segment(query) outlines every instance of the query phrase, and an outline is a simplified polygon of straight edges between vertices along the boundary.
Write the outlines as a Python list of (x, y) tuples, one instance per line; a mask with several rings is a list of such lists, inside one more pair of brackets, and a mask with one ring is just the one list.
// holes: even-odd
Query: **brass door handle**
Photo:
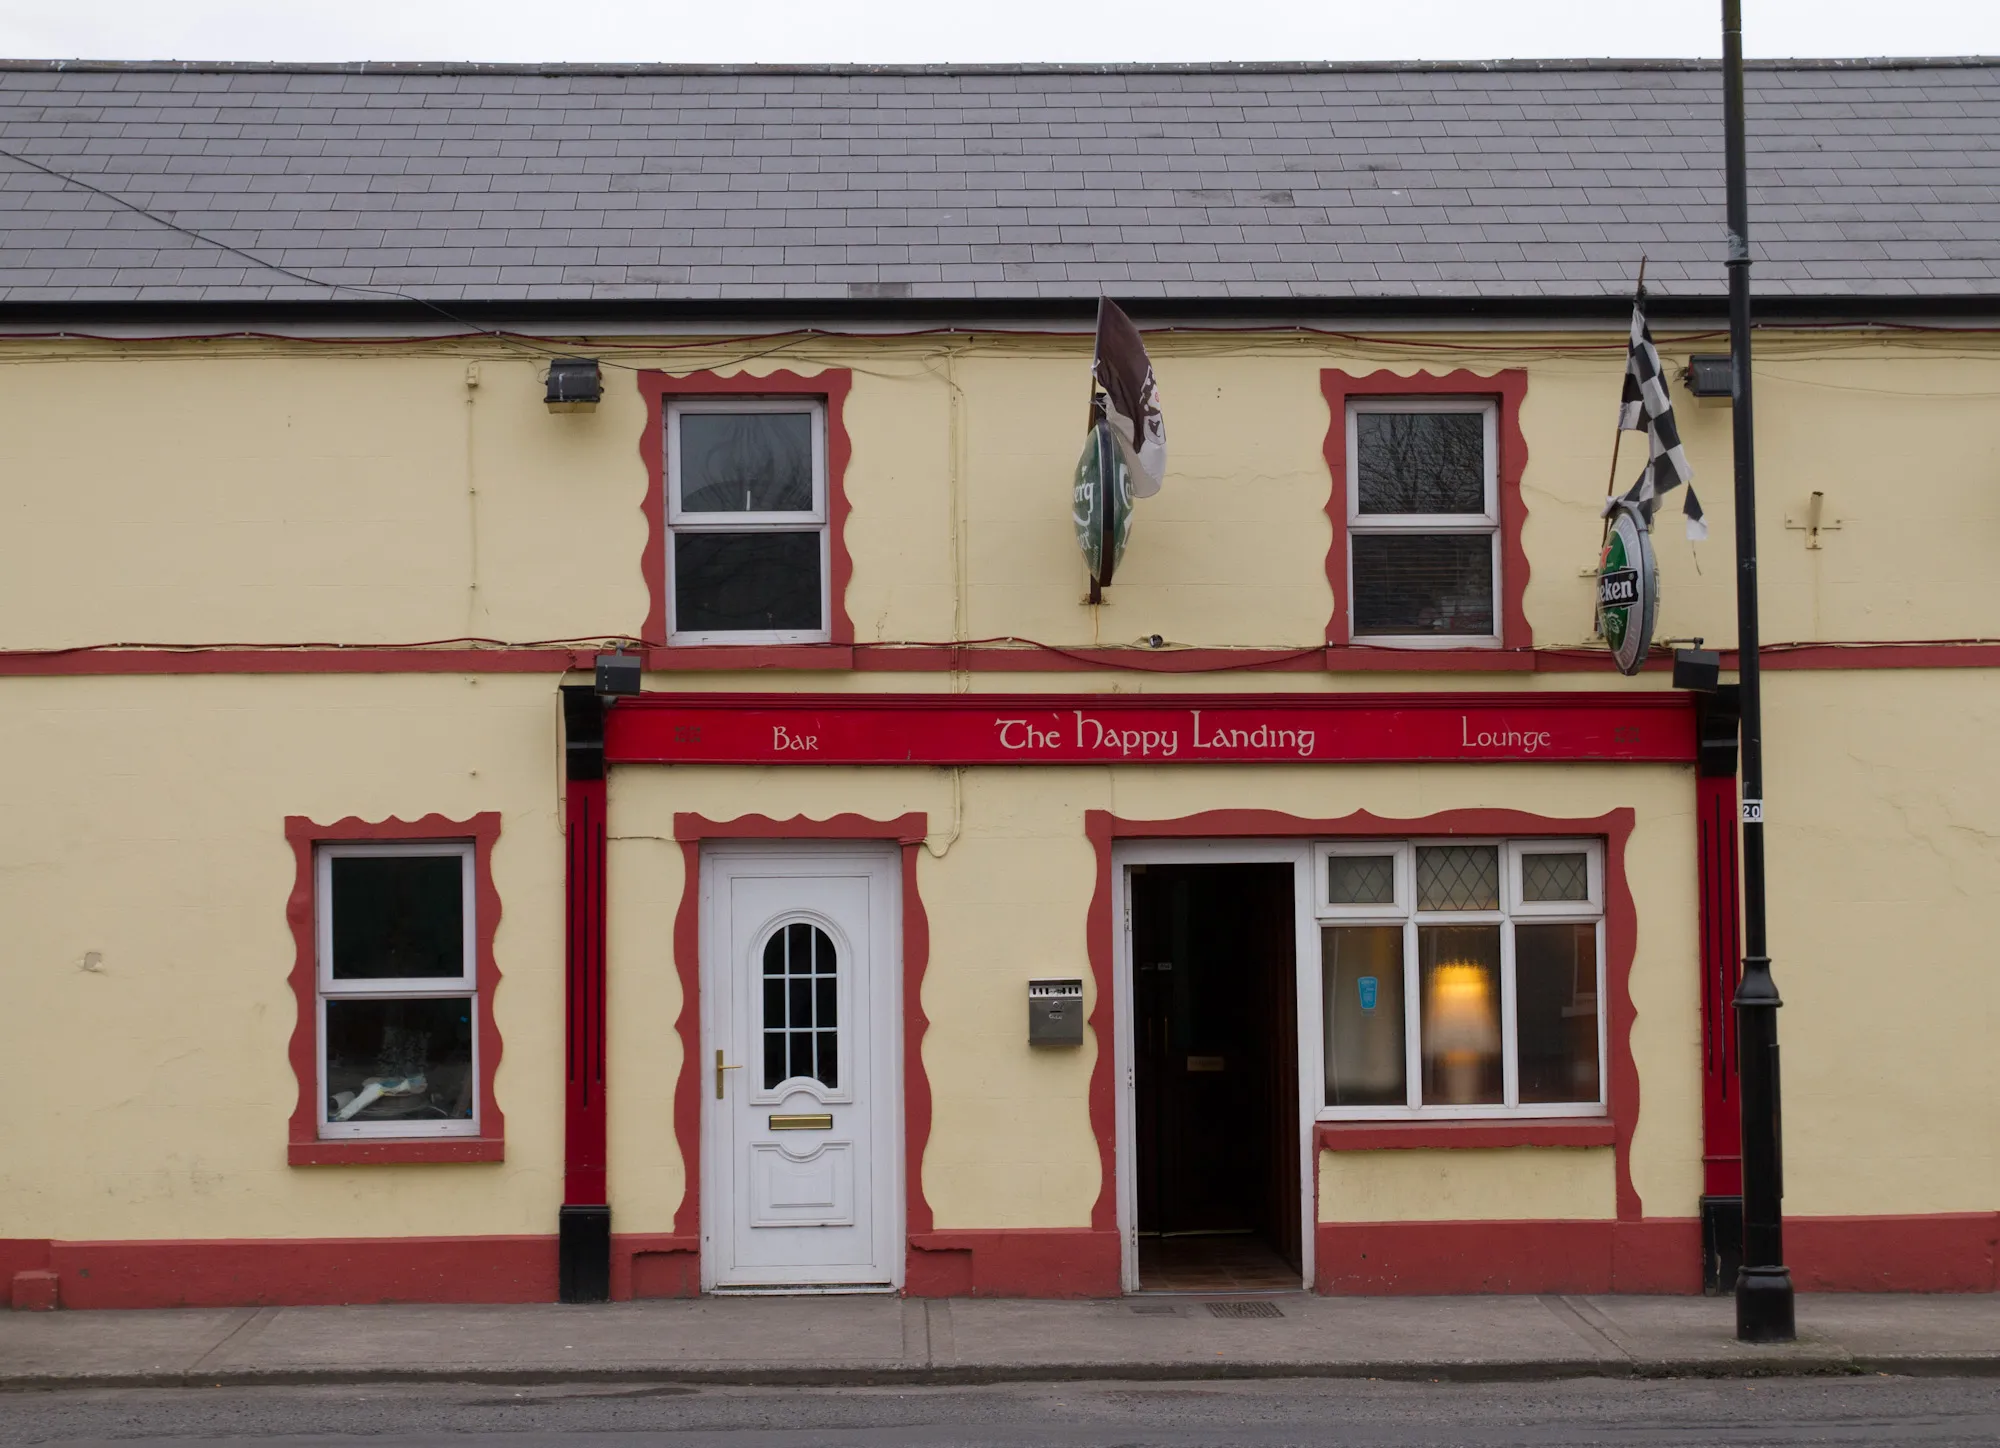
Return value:
[(730, 1070), (741, 1069), (741, 1064), (724, 1064), (724, 1051), (718, 1047), (715, 1053), (715, 1089), (716, 1099), (721, 1100), (725, 1098), (725, 1071)]

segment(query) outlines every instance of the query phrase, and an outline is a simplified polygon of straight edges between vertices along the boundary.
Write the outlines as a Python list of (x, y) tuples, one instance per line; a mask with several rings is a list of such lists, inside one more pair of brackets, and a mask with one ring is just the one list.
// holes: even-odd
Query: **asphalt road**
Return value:
[(0, 1394), (0, 1444), (161, 1443), (390, 1448), (573, 1445), (589, 1448), (806, 1448), (810, 1445), (910, 1448), (1277, 1448), (1281, 1445), (1402, 1448), (1509, 1448), (1513, 1445), (2000, 1445), (2000, 1380), (1876, 1378), (1640, 1382), (1598, 1379), (1491, 1385), (1289, 1380), (1235, 1383), (1010, 1385), (976, 1388), (797, 1389), (660, 1386), (460, 1386), (66, 1391)]

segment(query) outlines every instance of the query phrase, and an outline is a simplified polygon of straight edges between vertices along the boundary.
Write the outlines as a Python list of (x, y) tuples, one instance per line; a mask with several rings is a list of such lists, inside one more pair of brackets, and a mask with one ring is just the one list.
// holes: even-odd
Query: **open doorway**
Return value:
[(1140, 1291), (1229, 1291), (1297, 1289), (1302, 1277), (1296, 947), (1292, 864), (1133, 865), (1130, 876), (1138, 1275)]

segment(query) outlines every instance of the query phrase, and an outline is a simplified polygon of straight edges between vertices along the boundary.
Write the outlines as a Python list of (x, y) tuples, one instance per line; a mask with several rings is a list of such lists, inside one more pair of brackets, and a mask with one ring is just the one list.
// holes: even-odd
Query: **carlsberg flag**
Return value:
[(1682, 504), (1687, 537), (1695, 542), (1708, 537), (1703, 511), (1691, 486), (1692, 471), (1681, 445), (1666, 380), (1645, 319), (1643, 290), (1635, 298), (1631, 321), (1628, 357), (1618, 425), (1620, 430), (1643, 430), (1647, 435), (1650, 453), (1644, 472), (1623, 497), (1609, 500), (1603, 511), (1608, 518), (1622, 501), (1632, 504), (1649, 524), (1661, 496), (1677, 487), (1686, 487)]

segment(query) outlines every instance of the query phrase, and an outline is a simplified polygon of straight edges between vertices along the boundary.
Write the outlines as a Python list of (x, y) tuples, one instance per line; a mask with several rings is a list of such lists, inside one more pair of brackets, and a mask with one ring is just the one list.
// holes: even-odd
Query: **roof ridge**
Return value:
[[(209, 74), (355, 74), (480, 76), (723, 76), (746, 75), (902, 76), (983, 75), (1454, 73), (1602, 71), (1672, 72), (1717, 70), (1718, 58), (1572, 58), (1433, 61), (1326, 61), (857, 64), (566, 62), (537, 63), (441, 61), (279, 62), (0, 58), (0, 72), (117, 72)], [(1745, 63), (1750, 70), (1824, 71), (2000, 68), (2000, 56), (1964, 56), (1751, 59)]]

